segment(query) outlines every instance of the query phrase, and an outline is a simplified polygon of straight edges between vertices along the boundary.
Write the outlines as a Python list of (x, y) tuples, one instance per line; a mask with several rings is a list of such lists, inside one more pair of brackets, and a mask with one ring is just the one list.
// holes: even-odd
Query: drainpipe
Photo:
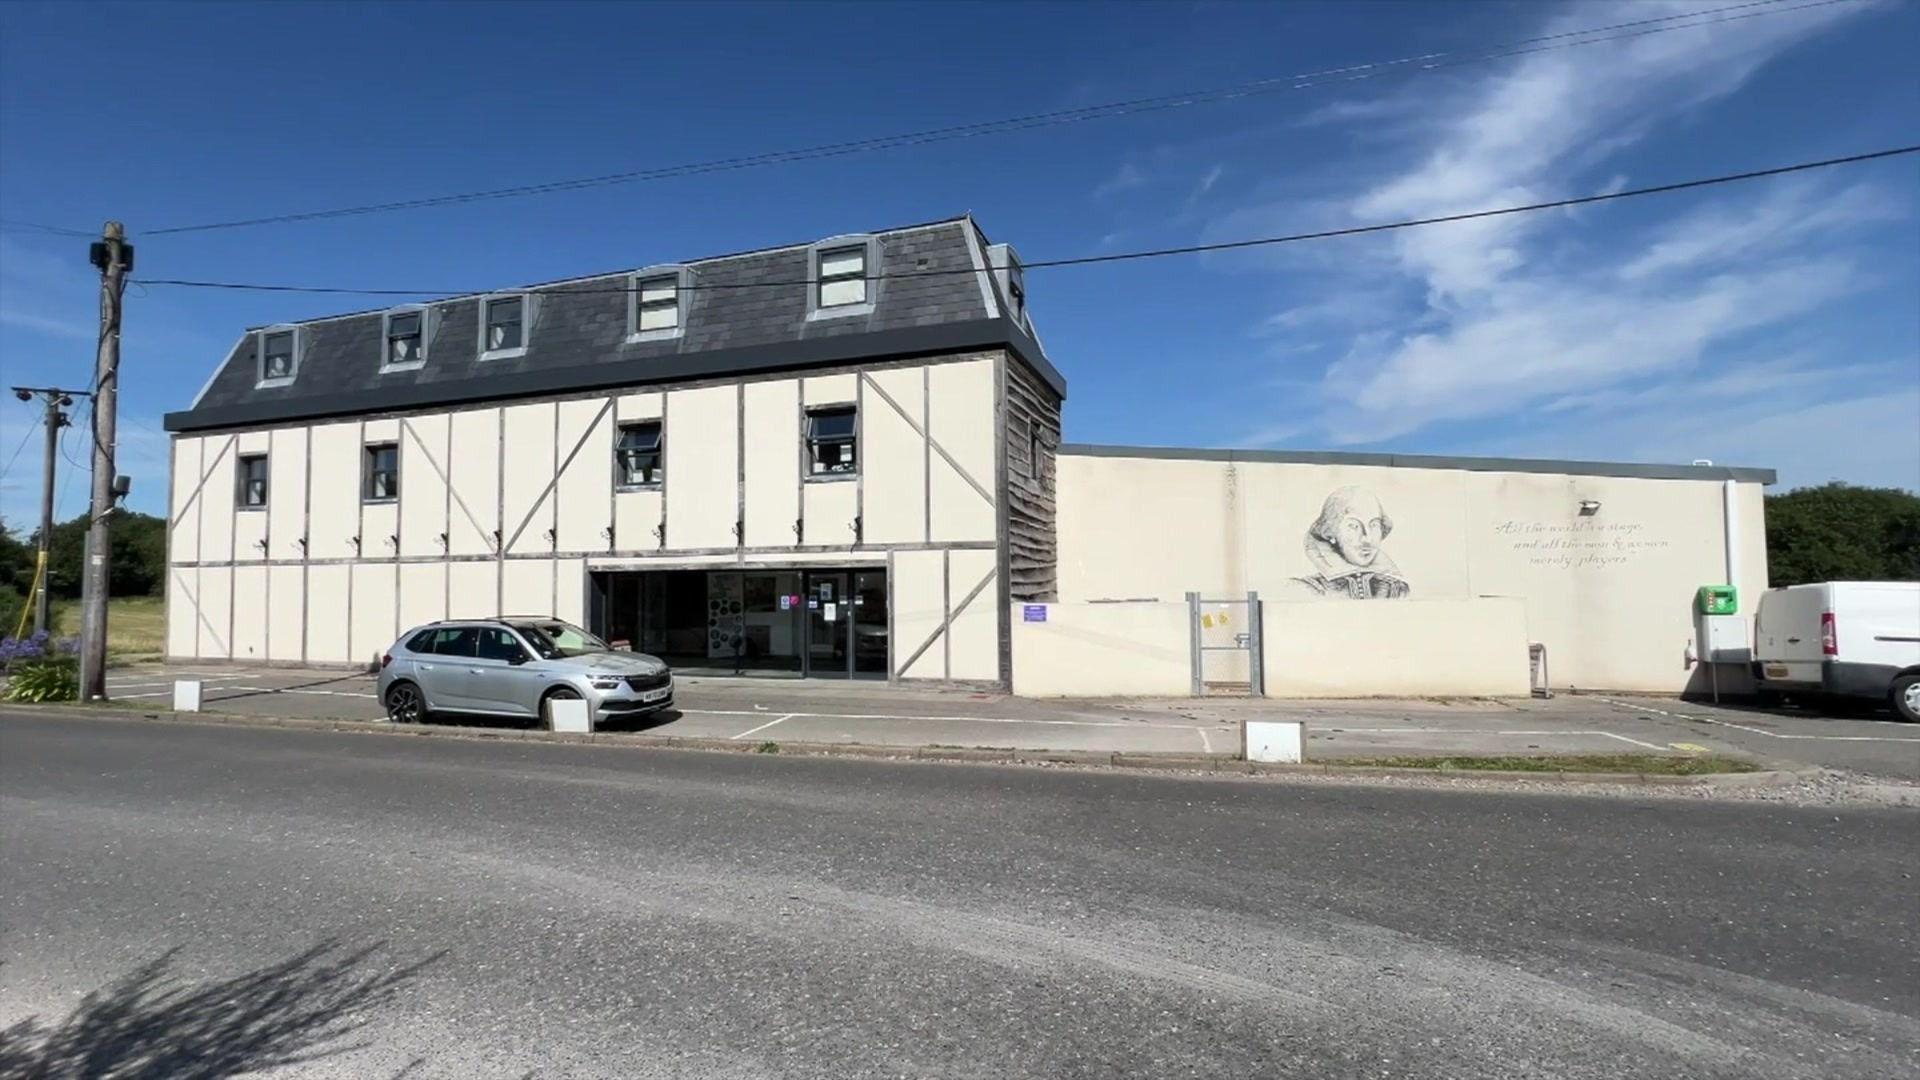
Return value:
[(1736, 503), (1737, 497), (1737, 482), (1730, 479), (1723, 482), (1723, 508), (1725, 547), (1724, 559), (1725, 563), (1726, 583), (1738, 587), (1740, 582), (1740, 546), (1739, 517)]

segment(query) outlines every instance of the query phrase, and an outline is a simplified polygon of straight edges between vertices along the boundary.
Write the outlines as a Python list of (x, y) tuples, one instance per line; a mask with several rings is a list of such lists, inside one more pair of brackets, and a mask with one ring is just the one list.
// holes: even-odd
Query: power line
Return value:
[(0, 229), (16, 231), (35, 231), (64, 236), (79, 237), (91, 237), (96, 234), (88, 231), (72, 229), (13, 219), (0, 218)]
[[(65, 471), (61, 478), (60, 488), (55, 500), (56, 508), (64, 503), (66, 493), (75, 474), (87, 471), (88, 467), (74, 460), (67, 448), (67, 437), (73, 428), (70, 423), (67, 430), (62, 432), (58, 444), (61, 456), (71, 467)], [(89, 413), (91, 413), (91, 397), (87, 404)], [(91, 429), (91, 414), (88, 420)]]
[(21, 442), (9, 459), (6, 466), (0, 469), (0, 479), (4, 479), (17, 461), (34, 432), (40, 427), (41, 420), (37, 417), (28, 427)]
[(1427, 71), (1739, 20), (1855, 2), (1860, 0), (1816, 0), (1783, 6), (1785, 0), (1750, 0), (1728, 6), (1509, 41), (1486, 52), (1462, 56), (1441, 52), (1264, 79), (1219, 88), (1059, 110), (873, 138), (676, 165), (455, 194), (161, 228), (146, 231), (148, 237), (412, 210), (737, 170), (892, 149), (1177, 108), (1371, 78), (1402, 71)]
[[(1920, 143), (1833, 158), (1583, 196), (1413, 219), (1308, 232), (1191, 245), (1025, 262), (1021, 266), (1026, 271), (1168, 257), (1387, 232), (1411, 228), (1557, 209), (1702, 188), (1920, 153)], [(176, 279), (143, 279), (145, 285), (263, 292), (384, 296), (462, 296), (494, 291), (486, 289), (382, 289), (242, 283)], [(675, 288), (686, 292), (818, 285), (818, 279), (729, 283), (695, 283)], [(866, 275), (868, 281), (975, 274), (979, 271), (971, 266)], [(539, 290), (547, 294), (631, 294), (637, 286), (577, 288), (559, 286)]]
[[(83, 471), (89, 470), (90, 466), (77, 461), (73, 458), (68, 449), (68, 436), (73, 429), (73, 425), (70, 422), (66, 429), (61, 434), (59, 442), (60, 455), (73, 467), (68, 474), (70, 476), (73, 470)], [(89, 400), (88, 410), (91, 414), (91, 404)], [(91, 426), (91, 415), (87, 421)]]

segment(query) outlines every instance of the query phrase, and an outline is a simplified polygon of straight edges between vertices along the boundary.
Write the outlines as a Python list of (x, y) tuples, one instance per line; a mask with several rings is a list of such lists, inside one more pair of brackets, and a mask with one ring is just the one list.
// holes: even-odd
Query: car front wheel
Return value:
[[(581, 700), (582, 696), (577, 690), (563, 686), (550, 691), (542, 700), (540, 718), (543, 729), (549, 731), (554, 731), (551, 703), (560, 700)], [(591, 718), (589, 718), (589, 727), (591, 728)]]
[(395, 724), (425, 723), (428, 715), (424, 701), (417, 687), (408, 682), (397, 682), (388, 689), (385, 702), (388, 719)]

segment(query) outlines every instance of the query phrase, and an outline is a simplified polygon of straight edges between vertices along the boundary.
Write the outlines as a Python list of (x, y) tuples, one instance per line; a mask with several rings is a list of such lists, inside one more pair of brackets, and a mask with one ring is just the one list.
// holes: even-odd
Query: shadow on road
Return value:
[(177, 949), (166, 952), (107, 987), (88, 994), (67, 1018), (53, 1025), (32, 1016), (0, 1031), (0, 1077), (48, 1078), (127, 1077), (219, 1078), (327, 1058), (366, 1046), (350, 1038), (377, 1009), (389, 1002), (403, 986), (442, 954), (391, 971), (373, 961), (380, 944), (349, 951), (328, 940), (273, 965), (230, 979), (191, 983), (172, 971)]

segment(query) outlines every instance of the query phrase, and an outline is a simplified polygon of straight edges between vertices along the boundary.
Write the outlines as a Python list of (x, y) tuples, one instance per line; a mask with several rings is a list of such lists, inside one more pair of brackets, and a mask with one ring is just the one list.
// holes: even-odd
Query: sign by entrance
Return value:
[(784, 611), (792, 610), (794, 597), (784, 594), (779, 597), (779, 610)]
[(1023, 621), (1030, 623), (1043, 623), (1047, 621), (1047, 606), (1043, 604), (1029, 604), (1023, 606)]

